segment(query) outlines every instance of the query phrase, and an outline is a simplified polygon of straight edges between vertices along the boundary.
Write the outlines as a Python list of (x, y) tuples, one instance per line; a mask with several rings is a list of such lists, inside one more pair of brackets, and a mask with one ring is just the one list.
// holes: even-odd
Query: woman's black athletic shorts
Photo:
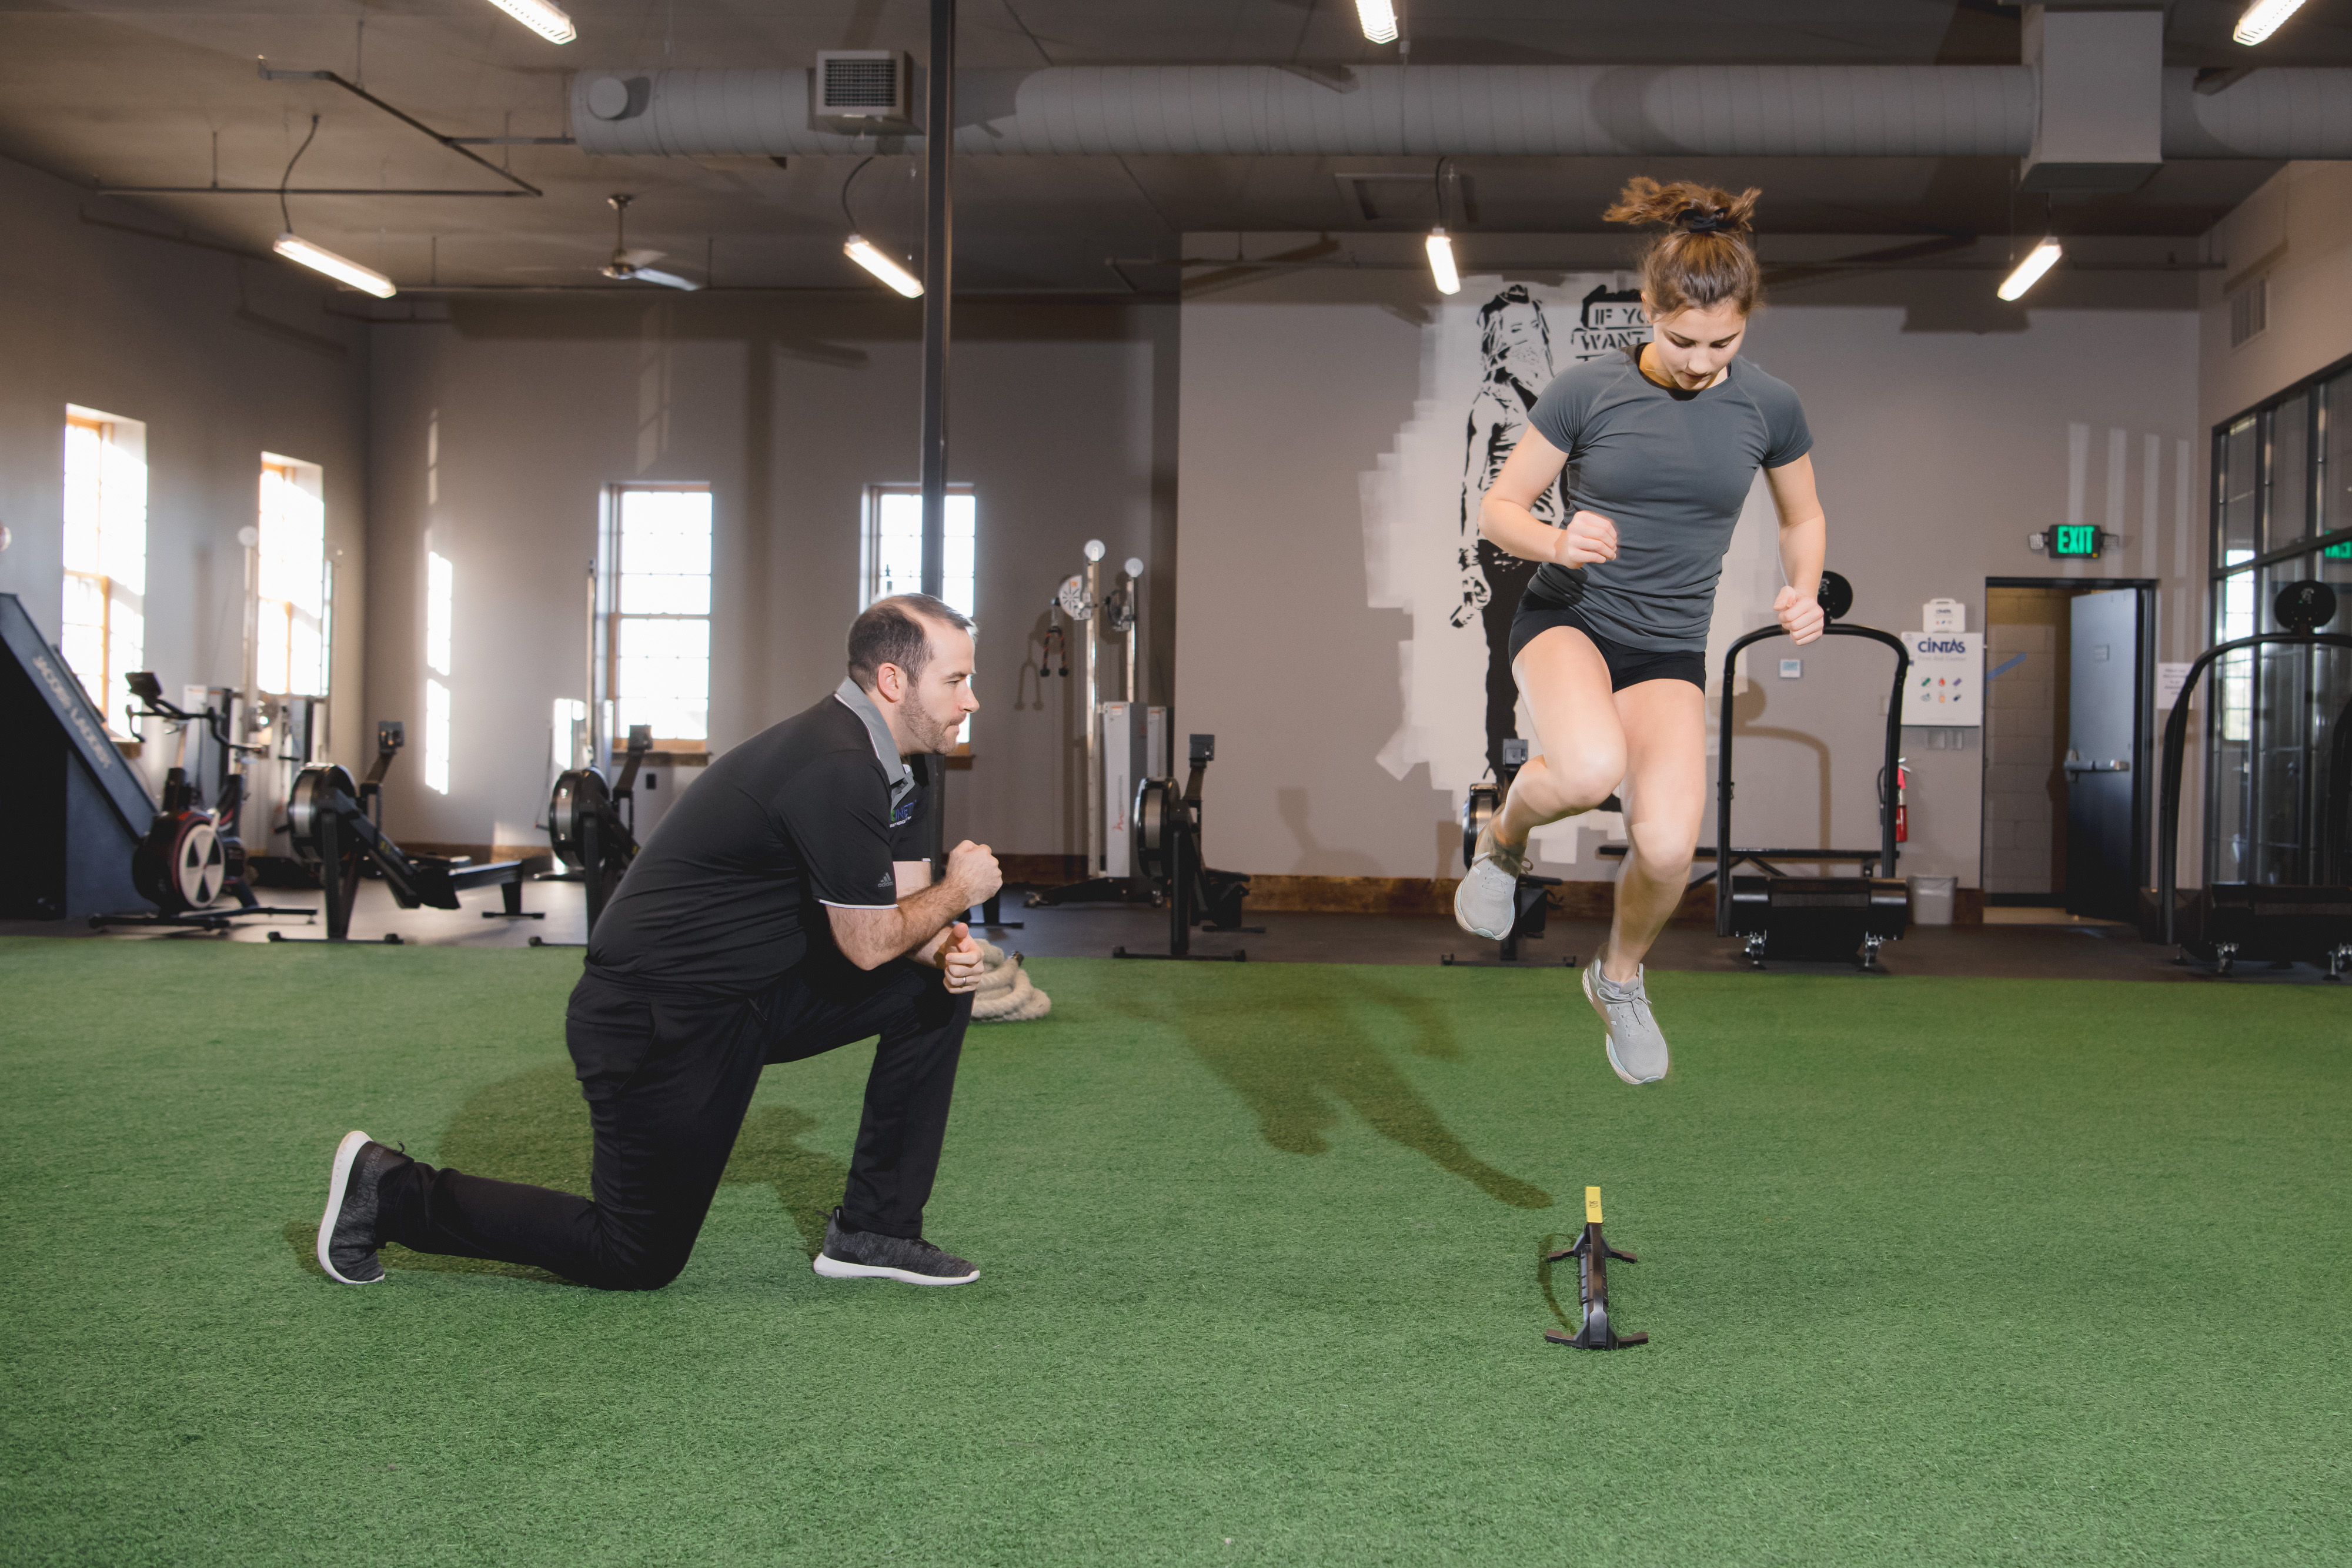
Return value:
[(1632, 648), (1591, 630), (1571, 607), (1530, 598), (1523, 597), (1510, 629), (1508, 650), (1514, 663), (1529, 642), (1546, 630), (1565, 625), (1583, 632), (1601, 653), (1610, 674), (1612, 692), (1652, 679), (1682, 679), (1706, 690), (1706, 657), (1702, 652), (1684, 651), (1659, 652)]

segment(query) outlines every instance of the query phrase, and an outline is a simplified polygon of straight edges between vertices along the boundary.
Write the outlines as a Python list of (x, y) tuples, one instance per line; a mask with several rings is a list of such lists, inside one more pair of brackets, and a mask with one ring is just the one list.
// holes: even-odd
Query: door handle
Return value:
[(2081, 773), (2126, 773), (2131, 770), (2128, 759), (2118, 759), (2104, 762), (2077, 760), (2069, 758), (2062, 766), (2070, 779)]

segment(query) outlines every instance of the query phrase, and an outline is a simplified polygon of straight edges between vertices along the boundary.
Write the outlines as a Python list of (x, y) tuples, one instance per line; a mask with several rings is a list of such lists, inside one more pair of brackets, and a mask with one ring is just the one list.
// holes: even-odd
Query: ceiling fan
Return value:
[(667, 254), (659, 250), (626, 250), (625, 235), (625, 209), (634, 196), (617, 193), (607, 199), (616, 214), (616, 245), (610, 263), (601, 269), (604, 276), (618, 280), (644, 281), (688, 291), (698, 290), (702, 286), (670, 272), (656, 269), (646, 264), (661, 258)]

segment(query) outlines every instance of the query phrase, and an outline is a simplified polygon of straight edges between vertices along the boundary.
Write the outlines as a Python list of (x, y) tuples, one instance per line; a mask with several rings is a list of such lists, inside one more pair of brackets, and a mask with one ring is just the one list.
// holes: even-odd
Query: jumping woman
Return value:
[[(1539, 563), (1514, 619), (1508, 648), (1544, 753), (1521, 768), (1455, 895), (1456, 921), (1470, 933), (1497, 940), (1508, 933), (1530, 831), (1622, 796), (1631, 847), (1619, 881), (1608, 946), (1583, 972), (1584, 991), (1605, 1025), (1608, 1061), (1626, 1083), (1655, 1082), (1668, 1072), (1668, 1048), (1645, 997), (1642, 961), (1684, 894), (1706, 807), (1705, 653), (1720, 565), (1759, 467), (1776, 504), (1784, 585), (1773, 607), (1781, 627), (1801, 645), (1821, 636), (1824, 618), (1816, 598), (1827, 540), (1802, 408), (1792, 388), (1737, 358), (1761, 287), (1750, 222), (1759, 191), (1735, 195), (1700, 184), (1638, 179), (1603, 215), (1610, 221), (1665, 226), (1641, 258), (1642, 301), (1654, 337), (1640, 349), (1577, 364), (1554, 379), (1529, 413), (1529, 428), (1482, 498), (1480, 532), (1502, 551)], [(1570, 517), (1564, 528), (1542, 521), (1531, 511), (1567, 467)]]

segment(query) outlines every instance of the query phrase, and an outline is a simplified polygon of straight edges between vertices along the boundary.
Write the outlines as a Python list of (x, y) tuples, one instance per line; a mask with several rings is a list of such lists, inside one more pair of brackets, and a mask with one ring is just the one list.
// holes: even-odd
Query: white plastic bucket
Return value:
[(1954, 924), (1958, 881), (1957, 875), (1928, 876), (1916, 875), (1908, 878), (1911, 916), (1914, 923), (1926, 925), (1948, 925)]

